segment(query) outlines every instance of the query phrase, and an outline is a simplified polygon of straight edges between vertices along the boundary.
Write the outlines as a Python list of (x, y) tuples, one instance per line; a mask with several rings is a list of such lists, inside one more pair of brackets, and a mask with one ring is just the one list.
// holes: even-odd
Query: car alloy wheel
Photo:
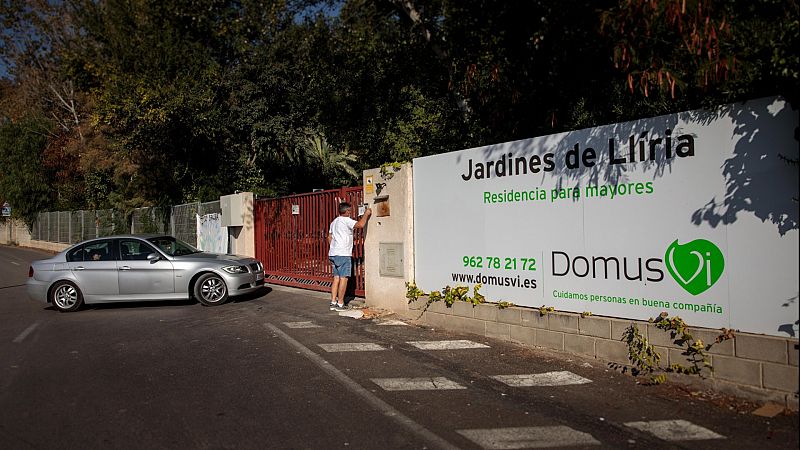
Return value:
[(67, 282), (59, 282), (51, 289), (51, 302), (56, 309), (63, 312), (69, 312), (77, 310), (82, 305), (83, 301), (82, 293), (74, 284)]
[(215, 274), (203, 274), (197, 281), (195, 285), (195, 296), (200, 303), (206, 306), (213, 306), (222, 304), (226, 302), (228, 298), (228, 292), (226, 284), (222, 278)]

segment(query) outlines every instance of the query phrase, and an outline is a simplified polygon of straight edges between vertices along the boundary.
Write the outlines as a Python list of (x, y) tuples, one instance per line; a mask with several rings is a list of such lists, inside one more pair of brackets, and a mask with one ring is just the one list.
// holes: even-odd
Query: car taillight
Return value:
[(34, 271), (33, 267), (31, 266), (29, 266), (29, 270), (28, 275), (29, 278), (33, 277)]

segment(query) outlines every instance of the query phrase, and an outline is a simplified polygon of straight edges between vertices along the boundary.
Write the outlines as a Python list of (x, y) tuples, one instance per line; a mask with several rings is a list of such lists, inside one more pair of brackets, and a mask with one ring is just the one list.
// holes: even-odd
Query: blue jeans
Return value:
[(329, 256), (329, 260), (330, 260), (333, 266), (333, 273), (334, 277), (350, 277), (352, 272), (352, 264), (350, 256)]

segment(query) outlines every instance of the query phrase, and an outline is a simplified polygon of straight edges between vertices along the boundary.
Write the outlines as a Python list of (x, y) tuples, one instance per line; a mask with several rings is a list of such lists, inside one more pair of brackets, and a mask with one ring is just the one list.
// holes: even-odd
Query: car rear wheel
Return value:
[(205, 306), (215, 306), (223, 304), (228, 300), (228, 292), (226, 284), (222, 278), (215, 274), (208, 273), (200, 276), (194, 286), (194, 294), (196, 299)]
[(50, 292), (50, 300), (53, 306), (58, 310), (62, 312), (71, 312), (80, 308), (83, 303), (83, 297), (79, 288), (72, 283), (65, 281), (60, 281), (53, 286)]

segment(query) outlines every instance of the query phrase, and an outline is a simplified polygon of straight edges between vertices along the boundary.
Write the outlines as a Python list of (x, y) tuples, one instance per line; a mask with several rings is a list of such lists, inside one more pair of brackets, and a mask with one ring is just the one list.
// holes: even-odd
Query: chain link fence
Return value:
[(88, 211), (80, 210), (78, 211), (70, 211), (48, 212), (39, 213), (36, 221), (32, 227), (31, 232), (32, 239), (60, 243), (72, 243), (92, 238), (114, 234), (116, 229), (126, 230), (124, 217), (113, 210), (96, 210)]
[(144, 234), (167, 234), (172, 232), (171, 219), (171, 207), (148, 207), (144, 208), (139, 208), (134, 210), (131, 215), (131, 233)]
[(203, 203), (192, 203), (173, 206), (171, 219), (172, 229), (171, 234), (177, 238), (193, 245), (197, 245), (197, 215), (202, 216), (208, 214), (215, 213), (222, 214), (220, 201), (214, 201)]
[(128, 215), (112, 209), (45, 212), (39, 213), (37, 219), (31, 229), (31, 239), (57, 243), (73, 244), (88, 239), (126, 233), (149, 234), (170, 234), (192, 245), (197, 245), (197, 215), (201, 216), (212, 213), (221, 213), (220, 200), (211, 202), (182, 204), (170, 207), (152, 207), (135, 209)]

